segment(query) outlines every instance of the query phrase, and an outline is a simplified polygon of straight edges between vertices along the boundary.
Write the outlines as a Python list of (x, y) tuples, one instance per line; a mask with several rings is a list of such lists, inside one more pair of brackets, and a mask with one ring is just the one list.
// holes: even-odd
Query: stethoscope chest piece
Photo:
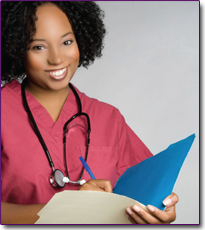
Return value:
[(56, 169), (53, 174), (49, 177), (50, 184), (54, 187), (58, 187), (58, 186), (62, 188), (64, 187), (66, 183), (64, 181), (64, 174), (58, 169)]
[(64, 187), (66, 183), (70, 183), (78, 185), (80, 185), (80, 186), (87, 182), (83, 179), (81, 181), (81, 179), (77, 181), (72, 181), (67, 177), (65, 177), (63, 173), (58, 169), (57, 169), (55, 170), (54, 170), (53, 174), (49, 177), (49, 181), (52, 187), (59, 187), (63, 188)]

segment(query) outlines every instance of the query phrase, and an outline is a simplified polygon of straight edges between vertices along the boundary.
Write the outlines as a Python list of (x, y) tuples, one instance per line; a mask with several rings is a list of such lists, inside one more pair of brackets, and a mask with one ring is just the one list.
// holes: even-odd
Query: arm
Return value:
[(126, 209), (127, 215), (128, 213), (128, 218), (132, 224), (169, 224), (175, 220), (176, 219), (175, 206), (175, 205), (178, 201), (178, 196), (175, 194), (173, 193), (169, 196), (163, 201), (164, 205), (166, 205), (166, 209), (163, 211), (160, 210), (153, 206), (149, 205), (147, 206), (148, 212), (143, 209), (143, 208), (137, 205), (132, 206), (134, 207), (129, 207)]
[(3, 202), (1, 202), (1, 224), (33, 224), (37, 221), (39, 217), (37, 214), (45, 205), (45, 204), (24, 205), (14, 204)]
[[(39, 217), (37, 214), (46, 204), (42, 204), (24, 205), (14, 204), (3, 202), (1, 202), (1, 224), (33, 224), (37, 221)], [(89, 190), (94, 191), (99, 191), (112, 192), (112, 189), (111, 182), (107, 180), (89, 180), (79, 188), (79, 191)]]

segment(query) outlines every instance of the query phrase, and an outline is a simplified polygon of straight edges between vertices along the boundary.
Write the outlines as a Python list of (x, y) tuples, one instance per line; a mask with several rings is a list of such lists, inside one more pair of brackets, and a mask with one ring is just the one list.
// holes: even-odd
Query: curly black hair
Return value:
[[(24, 58), (29, 46), (29, 43), (36, 31), (35, 22), (38, 20), (35, 14), (38, 6), (39, 6), (48, 2), (43, 1), (6, 1), (1, 3), (2, 10), (1, 19), (2, 33), (1, 38), (2, 56), (1, 81), (5, 83), (10, 81), (13, 79), (25, 78)], [(104, 16), (104, 13), (95, 2), (69, 1), (51, 1), (51, 3), (55, 4), (66, 14), (74, 32), (80, 53), (80, 59), (78, 67), (82, 66), (87, 67), (94, 62), (95, 59), (102, 56), (103, 40), (106, 32), (104, 24), (102, 20)]]

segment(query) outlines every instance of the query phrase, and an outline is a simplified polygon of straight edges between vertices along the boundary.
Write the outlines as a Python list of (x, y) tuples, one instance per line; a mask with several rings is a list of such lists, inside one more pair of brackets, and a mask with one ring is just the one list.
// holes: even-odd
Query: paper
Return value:
[(49, 202), (38, 214), (41, 218), (35, 224), (131, 224), (125, 214), (126, 207), (133, 206), (136, 202), (146, 209), (147, 204), (151, 204), (163, 210), (165, 207), (162, 202), (171, 193), (183, 163), (190, 149), (195, 137), (195, 133), (185, 139), (171, 145), (165, 150), (153, 156), (126, 170), (124, 174), (119, 179), (112, 193), (92, 191), (65, 191), (55, 194)]
[(190, 149), (195, 138), (195, 134), (194, 134), (180, 141), (170, 145), (167, 149), (153, 156), (126, 170), (124, 174), (120, 177), (113, 191), (115, 193), (129, 197), (140, 202), (146, 206), (150, 204), (162, 210), (164, 210), (165, 207), (162, 202), (167, 196), (171, 194), (176, 181), (180, 170), (185, 159)]
[(62, 191), (64, 192), (56, 193), (53, 197), (49, 202), (38, 214), (41, 218), (34, 224), (131, 224), (125, 214), (125, 208), (133, 205), (136, 203), (140, 205), (145, 208), (143, 205), (127, 197), (111, 193), (94, 191)]

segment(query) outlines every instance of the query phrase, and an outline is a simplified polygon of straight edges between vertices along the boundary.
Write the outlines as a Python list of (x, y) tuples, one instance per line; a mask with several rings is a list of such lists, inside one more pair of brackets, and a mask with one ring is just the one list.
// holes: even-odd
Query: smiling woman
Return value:
[[(34, 95), (37, 90), (31, 90), (35, 87), (40, 87), (46, 90), (64, 90), (72, 78), (78, 66), (79, 62), (79, 51), (75, 36), (72, 29), (71, 25), (65, 13), (53, 4), (47, 3), (39, 6), (36, 12), (36, 15), (38, 19), (36, 22), (36, 32), (30, 41), (28, 50), (25, 57), (25, 68), (27, 75), (27, 85), (26, 89)], [(64, 101), (67, 96), (67, 93), (64, 94)]]
[[(2, 79), (3, 83), (7, 82), (2, 89), (2, 97), (1, 158), (1, 174), (2, 224), (27, 224), (34, 223), (38, 218), (37, 213), (52, 197), (55, 193), (65, 190), (87, 190), (111, 192), (120, 176), (128, 168), (153, 155), (127, 124), (118, 109), (110, 105), (89, 97), (73, 86), (70, 82), (78, 67), (82, 66), (86, 67), (101, 55), (105, 30), (102, 19), (103, 13), (95, 2), (42, 2), (38, 1), (28, 2), (13, 2), (2, 2)], [(167, 207), (164, 212), (152, 206), (147, 206), (149, 212), (141, 209), (135, 205), (126, 209), (130, 222), (136, 224), (166, 224), (175, 220), (175, 205), (179, 199), (176, 195), (172, 193), (164, 202)], [(86, 160), (97, 180), (90, 180), (89, 175), (85, 173), (79, 159), (80, 155)], [(56, 172), (61, 171), (60, 176), (61, 183), (57, 183)], [(15, 80), (19, 78), (24, 79), (22, 84)], [(82, 185), (83, 180), (88, 181)]]
[[(51, 3), (47, 3), (37, 7), (36, 16), (38, 19), (36, 22), (36, 32), (31, 39), (29, 46), (24, 59), (25, 70), (27, 75), (27, 81), (25, 89), (33, 95), (47, 110), (55, 122), (59, 116), (60, 112), (69, 92), (69, 88), (68, 84), (72, 78), (79, 64), (79, 50), (73, 30), (69, 21), (65, 13), (63, 12), (55, 5)], [(53, 97), (53, 101), (46, 99), (45, 101), (45, 94), (49, 95), (49, 99)]]
[[(39, 21), (36, 12), (38, 5), (42, 8), (44, 4), (52, 6), (49, 2), (35, 1), (30, 2), (3, 2), (1, 7), (5, 9), (2, 12), (2, 42), (4, 45), (2, 48), (2, 55), (4, 55), (4, 59), (2, 61), (3, 65), (1, 80), (7, 82), (12, 79), (25, 76), (25, 67), (23, 63), (23, 59), (26, 51), (28, 49), (29, 45), (36, 33), (36, 27)], [(59, 1), (55, 3), (55, 5), (62, 15), (67, 16), (63, 22), (70, 23), (76, 39), (80, 53), (80, 58), (78, 66), (82, 66), (87, 67), (94, 62), (96, 58), (102, 56), (103, 40), (105, 33), (104, 25), (102, 19), (104, 14), (98, 6), (93, 2), (86, 3), (82, 2), (63, 2)], [(46, 32), (47, 31), (57, 24), (53, 21), (52, 17), (48, 19), (52, 21), (52, 23), (45, 20), (44, 25), (48, 25), (50, 27), (46, 27)], [(68, 27), (65, 34), (59, 34), (59, 36), (67, 36), (70, 31)], [(69, 44), (72, 41), (65, 40), (65, 45)], [(53, 35), (56, 36), (56, 31), (52, 29)], [(42, 49), (43, 47), (39, 46), (34, 49)], [(46, 39), (38, 37), (38, 39)], [(12, 58), (12, 62), (8, 61)], [(48, 15), (44, 16), (48, 18)], [(45, 31), (40, 31), (44, 33)]]

